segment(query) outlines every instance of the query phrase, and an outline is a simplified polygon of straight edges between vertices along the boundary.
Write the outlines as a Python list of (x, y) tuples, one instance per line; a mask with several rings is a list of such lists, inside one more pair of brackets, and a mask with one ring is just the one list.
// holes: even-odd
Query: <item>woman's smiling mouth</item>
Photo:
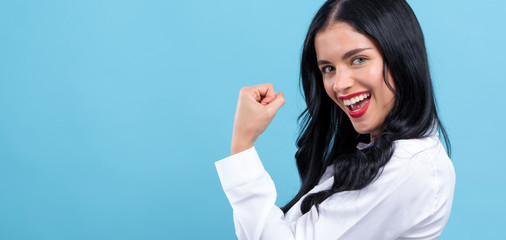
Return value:
[(359, 92), (344, 96), (339, 97), (343, 102), (347, 109), (350, 116), (354, 118), (357, 118), (363, 115), (367, 111), (369, 104), (369, 100), (371, 95), (369, 91), (361, 91), (363, 92)]

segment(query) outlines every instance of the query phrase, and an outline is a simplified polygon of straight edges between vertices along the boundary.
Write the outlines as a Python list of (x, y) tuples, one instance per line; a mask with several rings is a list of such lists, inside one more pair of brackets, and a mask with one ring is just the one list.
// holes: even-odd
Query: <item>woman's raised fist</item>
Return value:
[(254, 86), (242, 88), (240, 91), (234, 122), (231, 149), (231, 153), (234, 154), (245, 150), (252, 147), (254, 143), (260, 134), (263, 133), (274, 117), (279, 108), (285, 103), (283, 92), (277, 93), (275, 92), (271, 83), (267, 83)]

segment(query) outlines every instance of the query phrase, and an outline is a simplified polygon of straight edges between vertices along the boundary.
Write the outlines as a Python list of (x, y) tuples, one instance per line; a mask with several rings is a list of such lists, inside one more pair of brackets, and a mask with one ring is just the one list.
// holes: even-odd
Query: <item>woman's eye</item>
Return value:
[(356, 64), (360, 64), (364, 62), (365, 62), (366, 59), (363, 57), (358, 57), (352, 60), (354, 61), (351, 63)]
[(329, 73), (334, 70), (334, 68), (330, 66), (327, 66), (323, 67), (321, 71), (322, 71), (323, 74), (325, 74)]

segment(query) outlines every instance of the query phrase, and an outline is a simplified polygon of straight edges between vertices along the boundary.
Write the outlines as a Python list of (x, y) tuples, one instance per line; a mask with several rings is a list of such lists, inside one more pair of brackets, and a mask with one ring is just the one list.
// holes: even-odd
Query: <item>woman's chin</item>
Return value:
[(373, 131), (374, 133), (374, 129), (370, 127), (371, 126), (363, 123), (357, 123), (353, 121), (352, 120), (352, 124), (356, 132), (360, 133), (358, 134), (363, 134), (363, 135), (372, 133)]

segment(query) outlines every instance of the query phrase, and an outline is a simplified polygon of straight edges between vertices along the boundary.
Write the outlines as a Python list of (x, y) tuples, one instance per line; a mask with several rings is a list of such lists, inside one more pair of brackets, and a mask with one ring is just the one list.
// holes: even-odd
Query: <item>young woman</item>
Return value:
[(326, 2), (317, 13), (310, 26), (304, 44), (301, 65), (301, 78), (307, 109), (301, 114), (304, 122), (297, 144), (298, 150), (295, 156), (302, 183), (299, 192), (287, 205), (281, 208), (275, 206), (276, 190), (270, 177), (264, 169), (253, 145), (258, 136), (266, 129), (277, 111), (284, 103), (283, 93), (275, 93), (272, 84), (264, 84), (241, 89), (233, 129), (231, 156), (215, 163), (225, 192), (233, 208), (237, 236), (242, 239), (436, 239), (441, 233), (450, 215), (455, 181), (454, 168), (438, 137), (438, 130), (447, 138), (437, 114), (422, 31), (412, 10), (405, 0), (332, 0)]

